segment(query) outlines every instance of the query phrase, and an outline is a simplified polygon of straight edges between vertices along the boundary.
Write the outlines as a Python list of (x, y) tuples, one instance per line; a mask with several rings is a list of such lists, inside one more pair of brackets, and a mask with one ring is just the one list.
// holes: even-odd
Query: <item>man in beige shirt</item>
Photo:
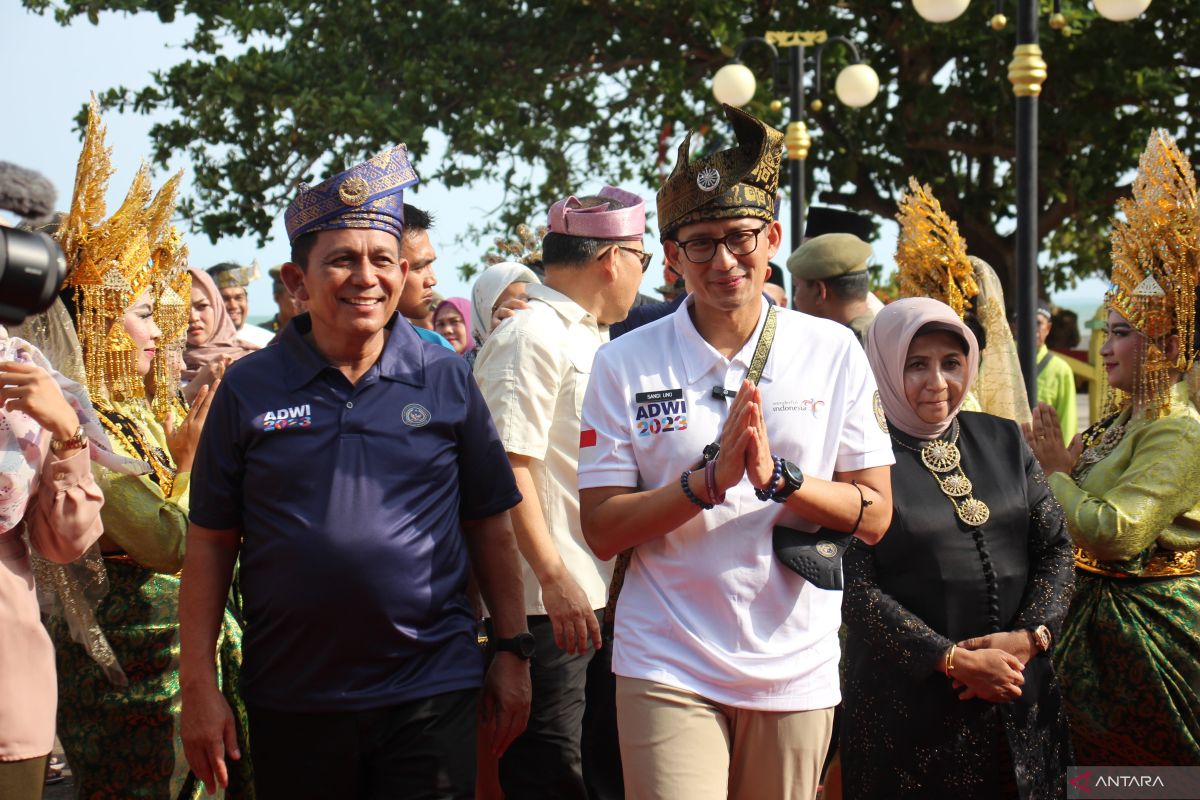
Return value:
[[(581, 407), (594, 354), (608, 339), (608, 325), (624, 319), (635, 298), (649, 257), (643, 251), (645, 216), (641, 197), (607, 186), (595, 196), (562, 200), (550, 208), (548, 233), (543, 241), (545, 286), (529, 285), (529, 309), (509, 318), (494, 330), (475, 362), (476, 377), (512, 465), (523, 501), (510, 512), (521, 553), (529, 629), (537, 641), (531, 668), (533, 699), (529, 726), (504, 754), (500, 763), (500, 783), (509, 800), (538, 797), (587, 800), (581, 742), (587, 684), (596, 680), (612, 680), (605, 669), (588, 669), (602, 643), (599, 616), (606, 603), (612, 564), (595, 559), (584, 541), (580, 525), (577, 480)], [(616, 747), (614, 726), (611, 743), (597, 742), (597, 748)]]

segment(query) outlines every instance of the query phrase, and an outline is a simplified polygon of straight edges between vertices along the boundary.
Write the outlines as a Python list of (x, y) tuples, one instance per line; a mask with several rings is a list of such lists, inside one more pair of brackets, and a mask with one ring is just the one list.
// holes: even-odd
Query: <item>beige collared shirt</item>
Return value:
[[(531, 283), (527, 290), (530, 308), (504, 321), (490, 336), (475, 362), (475, 374), (506, 452), (531, 458), (531, 472), (549, 534), (569, 573), (585, 592), (593, 608), (604, 608), (613, 563), (596, 560), (584, 541), (580, 525), (577, 474), (580, 439), (580, 413), (596, 350), (608, 341), (608, 332), (592, 315), (568, 297), (548, 287)], [(530, 566), (522, 559), (526, 615), (545, 614), (540, 585)]]

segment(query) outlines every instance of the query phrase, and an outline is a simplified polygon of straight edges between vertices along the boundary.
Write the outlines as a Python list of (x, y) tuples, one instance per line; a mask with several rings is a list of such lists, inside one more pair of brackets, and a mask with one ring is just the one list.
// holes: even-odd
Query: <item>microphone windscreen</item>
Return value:
[(8, 162), (0, 161), (0, 208), (11, 211), (26, 219), (41, 219), (51, 216), (55, 207), (56, 192), (50, 181), (39, 172), (17, 166)]

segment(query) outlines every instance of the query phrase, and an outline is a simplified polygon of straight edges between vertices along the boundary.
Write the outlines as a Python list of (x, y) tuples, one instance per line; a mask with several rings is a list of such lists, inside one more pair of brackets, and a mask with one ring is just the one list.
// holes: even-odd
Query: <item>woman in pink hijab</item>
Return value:
[(259, 348), (239, 339), (236, 328), (212, 279), (205, 271), (195, 268), (188, 268), (192, 278), (191, 291), (191, 309), (184, 356), (185, 367), (182, 373), (183, 393), (190, 403), (202, 387), (211, 383), (222, 374), (226, 365)]
[(457, 352), (473, 364), (477, 345), (471, 331), (472, 308), (470, 300), (460, 297), (453, 297), (442, 301), (436, 308), (434, 314), (434, 330), (448, 340)]

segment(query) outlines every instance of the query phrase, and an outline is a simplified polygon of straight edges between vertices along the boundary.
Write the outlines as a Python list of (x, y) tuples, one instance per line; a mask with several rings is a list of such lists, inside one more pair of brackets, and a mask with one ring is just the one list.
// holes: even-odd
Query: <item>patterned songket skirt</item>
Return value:
[[(65, 623), (55, 618), (48, 625), (56, 646), (59, 689), (57, 731), (75, 778), (79, 798), (138, 798), (200, 800), (204, 786), (190, 774), (180, 739), (179, 632), (179, 577), (153, 572), (129, 561), (106, 559), (110, 589), (97, 608), (97, 619), (128, 680), (128, 686), (115, 686), (79, 644), (70, 639)], [(226, 798), (253, 798), (254, 790), (246, 738), (246, 714), (236, 686), (241, 663), (241, 629), (227, 610), (218, 643), (217, 666), (223, 693), (233, 709), (242, 759), (229, 764), (231, 772)]]
[(1200, 765), (1200, 576), (1147, 579), (1118, 579), (1078, 571), (1074, 597), (1055, 659), (1072, 731), (1076, 761), (1080, 765)]

